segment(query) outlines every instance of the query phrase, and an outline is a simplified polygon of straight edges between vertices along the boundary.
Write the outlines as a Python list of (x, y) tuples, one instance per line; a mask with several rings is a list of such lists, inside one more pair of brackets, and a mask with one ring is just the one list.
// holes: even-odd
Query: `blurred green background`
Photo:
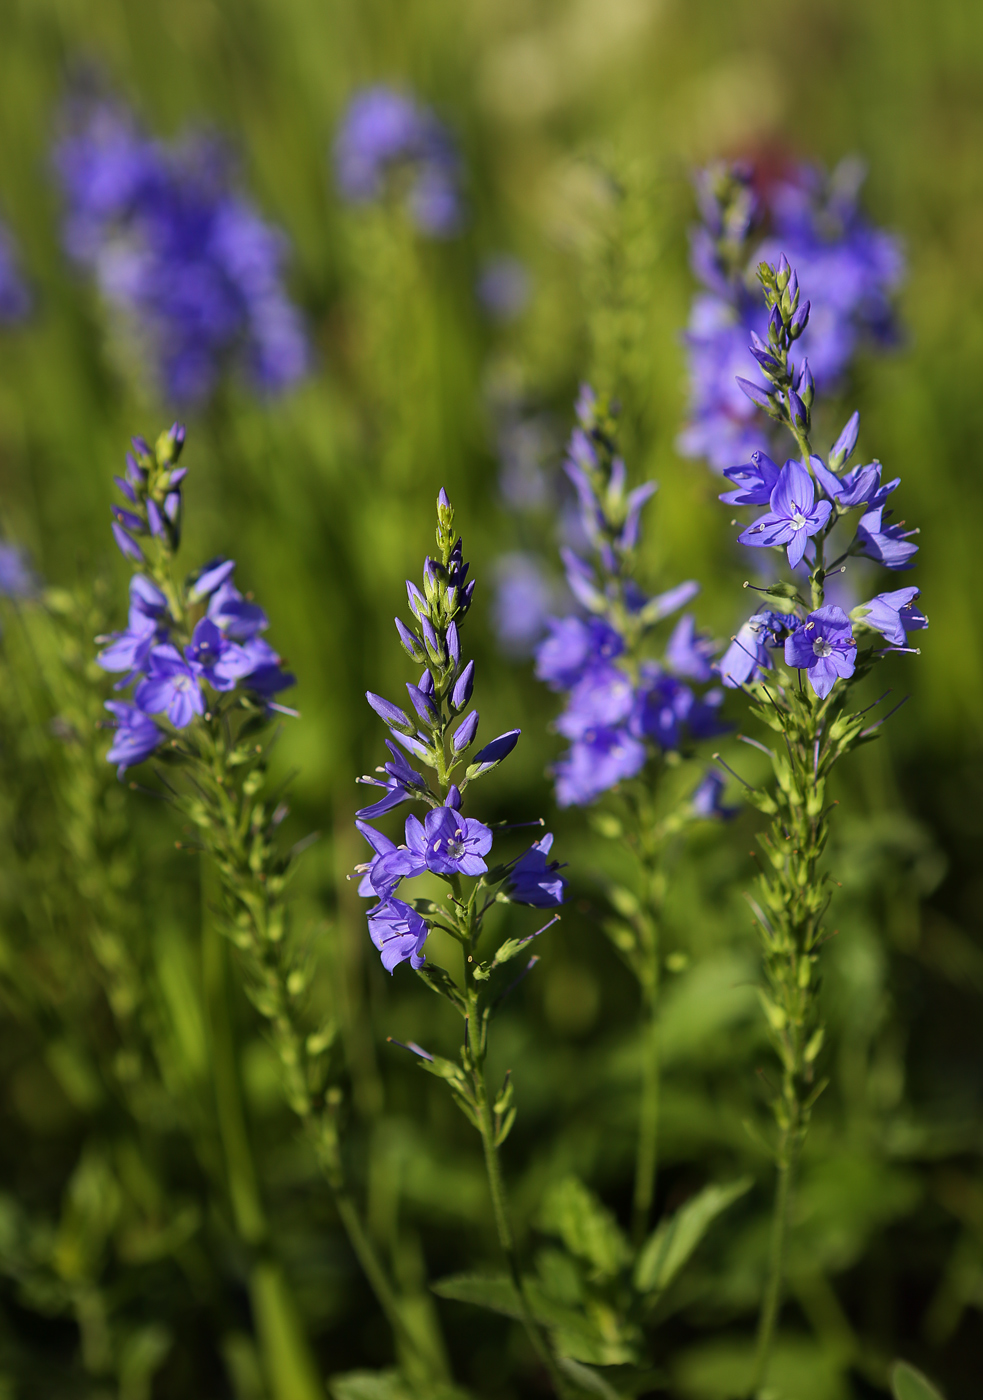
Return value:
[[(444, 1103), (384, 1043), (387, 1033), (449, 1050), (454, 1029), (403, 967), (391, 982), (374, 963), (345, 873), (362, 853), (349, 824), (359, 796), (352, 779), (380, 760), (380, 729), (361, 699), (366, 687), (393, 695), (408, 676), (390, 622), (431, 541), (433, 500), (443, 484), (454, 501), (479, 590), (469, 626), (485, 735), (521, 724), (523, 743), (483, 793), (490, 817), (546, 815), (578, 888), (578, 903), (502, 1031), (496, 1056), (516, 1069), (521, 1117), (510, 1150), (520, 1214), (528, 1223), (550, 1174), (575, 1166), (616, 1209), (627, 1200), (631, 1152), (632, 988), (597, 925), (599, 846), (578, 813), (557, 818), (543, 769), (555, 750), (552, 697), (495, 649), (488, 614), (494, 558), (517, 541), (498, 494), (491, 402), (503, 382), (566, 425), (578, 381), (585, 376), (622, 398), (629, 472), (662, 483), (645, 535), (652, 583), (701, 578), (700, 621), (726, 637), (746, 611), (740, 570), (710, 472), (674, 454), (685, 390), (680, 338), (693, 288), (685, 255), (693, 163), (773, 146), (830, 164), (851, 151), (868, 160), (867, 213), (903, 238), (909, 265), (898, 350), (862, 360), (845, 402), (862, 410), (865, 448), (903, 479), (903, 515), (921, 529), (918, 581), (931, 622), (919, 657), (892, 661), (890, 684), (912, 698), (844, 779), (834, 870), (840, 882), (827, 991), (833, 1043), (799, 1212), (780, 1394), (807, 1400), (876, 1395), (883, 1359), (902, 1351), (937, 1374), (952, 1400), (976, 1396), (983, 1355), (983, 1052), (981, 632), (971, 569), (980, 549), (983, 346), (983, 11), (966, 0), (795, 3), (656, 0), (142, 0), (6, 0), (0, 8), (0, 211), (17, 237), (38, 304), (28, 325), (0, 332), (0, 511), (7, 536), (24, 542), (51, 584), (109, 578), (122, 620), (126, 570), (110, 549), (108, 502), (131, 433), (156, 434), (176, 407), (149, 399), (114, 355), (103, 307), (64, 260), (49, 154), (57, 109), (77, 64), (94, 64), (159, 136), (208, 123), (235, 143), (244, 187), (292, 240), (291, 290), (310, 318), (318, 361), (312, 377), (282, 401), (261, 403), (234, 384), (188, 426), (186, 560), (229, 554), (272, 618), (271, 638), (296, 670), (302, 719), (285, 727), (279, 754), (293, 781), (291, 829), (323, 833), (298, 877), (299, 922), (321, 932), (327, 980), (343, 983), (355, 1099), (386, 1091), (387, 1115), (362, 1135), (377, 1177), (374, 1227), (412, 1274), (421, 1238), (432, 1277), (492, 1254), (476, 1149)], [(769, 1167), (740, 1122), (766, 1116), (754, 1071), (765, 1055), (751, 991), (755, 957), (741, 892), (754, 820), (746, 815), (728, 833), (702, 836), (679, 858), (669, 943), (690, 961), (668, 993), (665, 1196), (750, 1162), (761, 1188), (667, 1326), (660, 1356), (680, 1395), (726, 1396), (728, 1357), (748, 1333), (762, 1251)], [(343, 105), (360, 84), (392, 80), (431, 102), (461, 142), (468, 223), (456, 240), (429, 243), (382, 212), (344, 209), (333, 190), (328, 149)], [(264, 1168), (326, 1373), (387, 1363), (387, 1341), (282, 1111), (260, 1040), (248, 1042), (246, 1072), (267, 1155)], [(41, 1050), (10, 1021), (4, 1034), (4, 1190), (54, 1213), (88, 1126)], [(197, 909), (197, 871), (175, 854), (168, 816), (134, 794), (128, 808), (138, 852), (134, 899), (155, 939), (179, 938)], [(75, 1394), (72, 1337), (32, 1318), (7, 1268), (5, 1352), (12, 1394)], [(503, 1327), (453, 1303), (441, 1304), (458, 1378), (484, 1396), (538, 1393), (509, 1378)], [(168, 1314), (179, 1340), (153, 1394), (228, 1394), (208, 1331), (189, 1302)], [(531, 305), (513, 325), (495, 328), (479, 311), (473, 285), (484, 258), (507, 251), (531, 272)], [(44, 1353), (53, 1367), (43, 1389), (24, 1357)], [(13, 921), (24, 897), (12, 882), (3, 903)]]

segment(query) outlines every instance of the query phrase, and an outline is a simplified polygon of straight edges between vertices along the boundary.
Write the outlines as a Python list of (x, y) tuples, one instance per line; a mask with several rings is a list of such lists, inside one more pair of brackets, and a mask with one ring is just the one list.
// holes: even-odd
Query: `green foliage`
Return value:
[(941, 1394), (921, 1372), (906, 1362), (896, 1361), (891, 1370), (891, 1383), (894, 1400), (942, 1400)]

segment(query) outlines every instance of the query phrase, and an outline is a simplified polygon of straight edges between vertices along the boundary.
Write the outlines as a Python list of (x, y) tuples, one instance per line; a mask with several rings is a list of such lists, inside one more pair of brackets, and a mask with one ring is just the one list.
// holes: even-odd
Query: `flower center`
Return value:
[(176, 677), (174, 683), (175, 689), (179, 691), (188, 691), (191, 687), (191, 678), (186, 675), (182, 674)]
[(791, 516), (791, 523), (794, 529), (799, 530), (805, 527), (807, 523), (806, 519), (800, 510), (796, 509), (795, 513)]
[(448, 858), (452, 860), (460, 860), (466, 853), (463, 829), (457, 828), (453, 837), (446, 839), (439, 837), (434, 841), (433, 848), (435, 854), (439, 854), (442, 844)]
[(820, 658), (825, 658), (832, 654), (833, 648), (829, 642), (823, 637), (819, 637), (813, 643), (813, 650), (815, 655)]

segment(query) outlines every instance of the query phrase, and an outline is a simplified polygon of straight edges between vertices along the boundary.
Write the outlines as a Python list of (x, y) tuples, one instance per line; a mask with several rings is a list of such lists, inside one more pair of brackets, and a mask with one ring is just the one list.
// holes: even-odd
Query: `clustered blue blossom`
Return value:
[(231, 692), (262, 708), (281, 709), (273, 697), (296, 682), (262, 634), (270, 624), (264, 611), (234, 586), (235, 561), (217, 558), (204, 566), (182, 586), (174, 585), (168, 565), (181, 540), (182, 485), (187, 469), (177, 465), (185, 439), (184, 427), (176, 423), (152, 448), (141, 438), (133, 438), (124, 475), (114, 478), (126, 504), (113, 507), (112, 531), (122, 554), (140, 569), (131, 579), (127, 628), (99, 639), (104, 645), (97, 658), (102, 669), (122, 675), (114, 688), (119, 691), (135, 685), (131, 699), (106, 702), (116, 733), (106, 759), (118, 765), (119, 776), (154, 753), (164, 742), (213, 709), (219, 697)]
[(462, 224), (459, 159), (451, 136), (434, 112), (408, 95), (381, 84), (358, 91), (350, 101), (339, 126), (334, 145), (334, 159), (337, 185), (343, 198), (353, 204), (375, 203), (391, 192), (403, 201), (411, 219), (422, 232), (441, 239), (457, 232)]
[(25, 550), (20, 546), (7, 542), (0, 541), (0, 596), (12, 598), (30, 598), (39, 591), (39, 583)]
[(128, 108), (107, 100), (81, 98), (68, 106), (65, 128), (54, 149), (54, 166), (65, 198), (64, 243), (71, 260), (94, 277), (102, 295), (148, 352), (153, 374), (168, 397), (184, 405), (200, 405), (210, 398), (224, 370), (235, 362), (256, 386), (270, 394), (283, 390), (304, 376), (311, 358), (303, 319), (282, 285), (287, 246), (286, 235), (263, 220), (251, 203), (234, 189), (228, 153), (219, 141), (199, 135), (171, 145), (147, 137)]
[(12, 324), (22, 321), (30, 314), (32, 303), (31, 294), (21, 271), (13, 237), (6, 226), (0, 222), (0, 323)]
[(815, 388), (806, 358), (797, 366), (790, 357), (791, 347), (804, 340), (811, 318), (811, 302), (802, 300), (797, 273), (783, 253), (774, 267), (763, 262), (758, 271), (764, 290), (767, 341), (751, 331), (749, 351), (763, 378), (763, 388), (738, 376), (738, 383), (775, 423), (789, 429), (802, 455), (779, 466), (761, 450), (754, 450), (749, 461), (723, 471), (736, 488), (720, 496), (729, 505), (767, 507), (737, 537), (745, 547), (784, 550), (791, 571), (808, 574), (813, 607), (800, 596), (805, 583), (777, 584), (763, 590), (769, 602), (742, 625), (719, 664), (722, 683), (730, 689), (761, 681), (772, 665), (770, 649), (782, 647), (786, 665), (804, 674), (818, 698), (826, 699), (838, 680), (849, 680), (858, 668), (858, 634), (879, 634), (890, 644), (881, 651), (909, 651), (908, 634), (929, 625), (917, 604), (919, 589), (913, 586), (881, 593), (846, 613), (838, 605), (822, 602), (827, 579), (845, 570), (852, 558), (867, 557), (896, 572), (911, 569), (918, 546), (911, 541), (916, 531), (892, 521), (888, 501), (900, 484), (899, 478), (884, 482), (882, 465), (876, 461), (846, 469), (859, 440), (860, 414), (852, 414), (825, 459), (811, 450), (809, 437)]
[(712, 643), (698, 632), (692, 614), (682, 615), (659, 662), (641, 655), (641, 641), (658, 623), (690, 602), (699, 589), (691, 580), (653, 598), (646, 595), (630, 575), (644, 506), (657, 488), (652, 481), (628, 491), (625, 463), (616, 454), (612, 409), (584, 385), (576, 405), (578, 423), (570, 439), (564, 468), (578, 498), (581, 530), (587, 549), (580, 553), (566, 547), (562, 552), (569, 587), (582, 612), (548, 619), (548, 634), (536, 650), (536, 674), (553, 689), (566, 694), (566, 705), (555, 726), (571, 745), (554, 767), (558, 805), (585, 805), (619, 782), (639, 774), (653, 751), (677, 750), (686, 743), (724, 732), (718, 713), (724, 695), (718, 685), (699, 690), (714, 680)]
[(754, 269), (761, 260), (774, 264), (783, 250), (810, 289), (812, 300), (801, 349), (820, 393), (837, 387), (861, 342), (890, 343), (896, 336), (891, 299), (902, 278), (904, 263), (897, 239), (870, 224), (859, 210), (859, 194), (865, 171), (859, 161), (847, 158), (827, 177), (814, 166), (802, 164), (762, 190), (752, 167), (745, 164), (713, 165), (698, 175), (696, 185), (702, 223), (691, 232), (691, 262), (703, 289), (695, 296), (686, 338), (691, 400), (689, 418), (677, 444), (685, 456), (705, 458), (718, 470), (770, 448), (769, 425), (757, 402), (740, 389), (739, 375), (764, 390), (761, 368), (746, 363), (749, 333), (767, 339), (767, 314), (754, 282)]
[[(424, 942), (435, 923), (454, 932), (431, 901), (410, 901), (396, 895), (402, 880), (430, 873), (448, 884), (458, 909), (478, 926), (484, 910), (497, 899), (544, 908), (559, 905), (565, 899), (566, 881), (557, 862), (548, 860), (553, 836), (546, 834), (515, 860), (490, 869), (493, 830), (462, 811), (469, 784), (498, 765), (515, 748), (520, 730), (508, 730), (472, 754), (480, 717), (471, 705), (476, 663), (462, 658), (460, 630), (471, 606), (475, 585), (464, 560), (462, 541), (453, 534), (453, 511), (443, 490), (437, 502), (439, 557), (425, 559), (421, 589), (407, 580), (410, 623), (394, 619), (401, 644), (413, 663), (425, 667), (416, 682), (406, 683), (407, 708), (367, 691), (368, 704), (387, 726), (390, 761), (358, 781), (382, 789), (380, 798), (358, 811), (355, 824), (372, 849), (372, 859), (358, 867), (360, 895), (374, 901), (367, 914), (369, 933), (388, 972), (406, 960), (416, 969), (424, 967)], [(371, 824), (405, 802), (421, 803), (428, 809), (422, 821), (414, 812), (407, 815), (399, 845)], [(478, 882), (465, 897), (460, 881), (462, 877)], [(414, 761), (434, 773), (429, 780), (414, 766)]]

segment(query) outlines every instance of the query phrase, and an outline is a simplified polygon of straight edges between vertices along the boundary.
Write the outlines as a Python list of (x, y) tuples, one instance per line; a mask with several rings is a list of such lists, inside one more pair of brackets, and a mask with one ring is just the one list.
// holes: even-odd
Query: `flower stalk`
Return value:
[[(800, 456), (780, 468), (761, 451), (724, 473), (737, 488), (720, 497), (728, 504), (769, 506), (738, 538), (749, 548), (773, 548), (784, 553), (793, 578), (762, 588), (767, 604), (738, 631), (720, 666), (724, 685), (748, 692), (754, 714), (782, 740), (768, 752), (775, 779), (773, 789), (749, 789), (749, 800), (771, 820), (761, 836), (757, 898), (750, 901), (761, 942), (766, 986), (761, 996), (770, 1036), (781, 1067), (781, 1082), (770, 1103), (777, 1128), (775, 1204), (750, 1395), (766, 1384), (782, 1300), (788, 1232), (797, 1172), (814, 1105), (825, 1084), (815, 1071), (825, 1034), (818, 1003), (820, 950), (825, 937), (824, 919), (830, 903), (829, 877), (822, 865), (833, 806), (826, 801), (826, 784), (837, 761), (873, 737), (878, 725), (867, 725), (866, 710), (849, 710), (850, 691), (889, 650), (906, 650), (907, 632), (928, 625), (915, 603), (917, 587), (882, 594), (847, 613), (826, 601), (826, 580), (860, 554), (893, 569), (910, 569), (916, 549), (900, 526), (890, 524), (885, 504), (900, 482), (883, 483), (880, 462), (843, 471), (859, 440), (859, 415), (853, 414), (824, 461), (810, 438), (815, 387), (807, 358), (795, 366), (789, 354), (809, 323), (810, 303), (801, 301), (798, 278), (783, 255), (775, 267), (763, 262), (758, 271), (768, 315), (767, 341), (752, 332), (750, 349), (767, 387), (738, 377), (737, 386), (777, 424), (790, 432)], [(786, 670), (771, 676), (770, 647), (782, 646)], [(835, 532), (844, 547), (832, 565), (825, 562)], [(864, 643), (879, 634), (894, 645), (879, 651)], [(853, 510), (862, 511), (851, 541), (846, 521)]]

